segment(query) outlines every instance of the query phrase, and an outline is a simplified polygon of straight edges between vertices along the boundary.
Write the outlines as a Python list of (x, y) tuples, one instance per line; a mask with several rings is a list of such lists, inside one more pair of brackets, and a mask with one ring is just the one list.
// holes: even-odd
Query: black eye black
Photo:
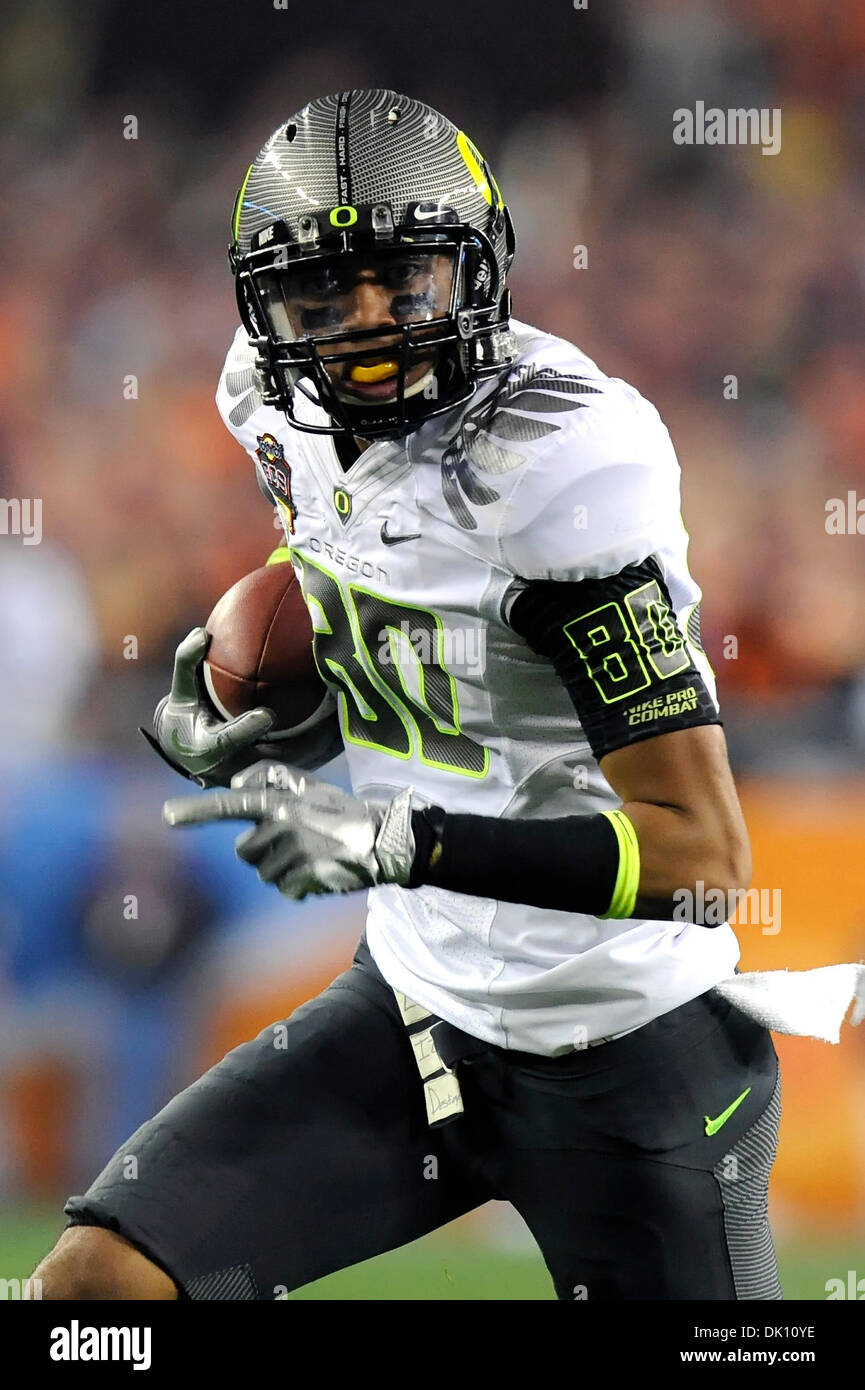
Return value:
[(319, 307), (305, 306), (300, 308), (299, 313), (302, 328), (307, 332), (314, 332), (333, 327), (337, 327), (342, 320), (341, 310), (335, 305), (326, 305)]

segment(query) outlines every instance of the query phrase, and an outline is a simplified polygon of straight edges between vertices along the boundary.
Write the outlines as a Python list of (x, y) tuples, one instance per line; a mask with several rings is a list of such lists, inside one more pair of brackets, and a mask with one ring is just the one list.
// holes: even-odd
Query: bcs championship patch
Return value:
[(285, 459), (283, 446), (270, 432), (257, 437), (258, 448), (255, 452), (264, 477), (270, 487), (278, 494), (281, 501), (281, 509), (287, 512), (289, 519), (289, 530), (292, 535), (295, 530), (294, 522), (298, 512), (292, 496), (291, 483), (291, 468)]

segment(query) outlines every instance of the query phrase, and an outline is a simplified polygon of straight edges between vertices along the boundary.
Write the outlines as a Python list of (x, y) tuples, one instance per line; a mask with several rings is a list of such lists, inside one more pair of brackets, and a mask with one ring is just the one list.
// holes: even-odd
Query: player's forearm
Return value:
[(620, 808), (634, 827), (640, 847), (640, 877), (634, 915), (666, 920), (683, 901), (683, 890), (690, 895), (687, 901), (703, 901), (697, 885), (702, 884), (704, 892), (719, 890), (725, 894), (732, 890), (747, 889), (751, 881), (752, 865), (748, 836), (742, 818), (726, 820), (718, 807), (701, 807), (697, 810), (679, 806), (628, 801)]
[(706, 725), (664, 735), (611, 753), (603, 760), (602, 770), (622, 802), (622, 809), (633, 825), (640, 844), (639, 910), (647, 916), (665, 918), (681, 901), (682, 889), (693, 895), (691, 901), (702, 900), (697, 885), (726, 892), (749, 887), (752, 869), (748, 833), (729, 765), (723, 732), (719, 725)]
[(678, 808), (628, 803), (614, 819), (604, 815), (566, 817), (554, 820), (509, 820), (469, 815), (447, 815), (435, 809), (413, 815), (417, 852), (411, 886), (427, 884), (471, 895), (602, 917), (670, 917), (679, 900), (673, 895), (702, 881), (706, 888), (748, 886), (741, 880), (750, 876), (750, 864), (733, 845), (719, 850), (710, 840), (706, 823)]

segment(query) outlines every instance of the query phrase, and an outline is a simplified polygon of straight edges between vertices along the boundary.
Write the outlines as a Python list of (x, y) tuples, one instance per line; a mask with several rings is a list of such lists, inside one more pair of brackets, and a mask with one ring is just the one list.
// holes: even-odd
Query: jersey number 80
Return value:
[[(407, 760), (416, 753), (422, 763), (448, 772), (477, 777), (487, 775), (490, 752), (461, 731), (456, 683), (442, 662), (444, 632), (440, 618), (430, 610), (392, 601), (355, 583), (343, 587), (333, 573), (295, 552), (294, 558), (302, 567), (301, 583), (313, 623), (315, 660), (323, 679), (339, 688), (342, 730), (346, 741)], [(404, 632), (423, 635), (423, 662), (400, 648), (401, 659), (395, 654)], [(406, 658), (414, 677), (410, 685), (404, 673)]]

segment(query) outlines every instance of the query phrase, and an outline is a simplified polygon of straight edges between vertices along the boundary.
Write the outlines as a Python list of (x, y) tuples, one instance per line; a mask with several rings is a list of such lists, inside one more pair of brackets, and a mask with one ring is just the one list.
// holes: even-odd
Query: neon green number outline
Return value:
[[(416, 749), (421, 763), (440, 770), (480, 779), (488, 774), (490, 756), (488, 747), (474, 743), (462, 730), (455, 679), (442, 662), (443, 628), (439, 616), (423, 606), (400, 602), (397, 606), (383, 595), (359, 585), (349, 584), (347, 594), (335, 574), (325, 566), (292, 550), (305, 578), (307, 565), (327, 576), (337, 588), (352, 639), (354, 656), (372, 685), (385, 701), (404, 727), (409, 746), (406, 752), (369, 740), (359, 738), (351, 733), (346, 708), (346, 690), (352, 691), (358, 714), (366, 723), (378, 717), (368, 704), (343, 666), (327, 656), (325, 662), (339, 687), (340, 726), (347, 742), (405, 760), (410, 759)], [(409, 706), (418, 704), (407, 688), (399, 664), (394, 663), (400, 683), (409, 703), (403, 703), (381, 676), (364, 638), (354, 597), (355, 593), (364, 594), (385, 606), (396, 606), (413, 610), (430, 618), (436, 628), (438, 665), (448, 680), (453, 709), (453, 728), (444, 727), (426, 700), (423, 665), (419, 663), (420, 686), (424, 712), (441, 734), (465, 739), (482, 752), (483, 768), (476, 770), (434, 760), (424, 754), (421, 729)], [(318, 596), (310, 591), (306, 600), (313, 599), (325, 622), (325, 628), (314, 630), (333, 635), (332, 625)], [(398, 626), (386, 624), (388, 631), (402, 632)], [(323, 679), (328, 680), (315, 654), (315, 659)]]
[[(625, 600), (633, 625), (645, 653), (659, 678), (666, 679), (677, 675), (691, 664), (691, 659), (686, 647), (685, 640), (679, 630), (670, 606), (663, 597), (657, 580), (652, 580), (625, 595)], [(646, 616), (665, 661), (672, 660), (677, 650), (681, 651), (680, 663), (664, 671), (658, 664), (644, 635), (641, 614), (634, 609), (638, 596), (645, 596), (645, 601), (641, 606)], [(664, 650), (670, 643), (670, 638), (659, 625), (654, 611), (657, 606), (665, 611), (660, 617), (667, 616), (675, 637), (670, 651)]]
[[(611, 601), (573, 620), (564, 627), (564, 633), (583, 659), (588, 673), (605, 704), (612, 704), (636, 694), (651, 684), (651, 679), (642, 660), (639, 648), (619, 603)], [(579, 626), (589, 639), (595, 632), (602, 631), (606, 634), (606, 641), (612, 643), (615, 639), (611, 637), (607, 623), (599, 619), (601, 614), (611, 614), (617, 618), (620, 631), (617, 635), (631, 647), (643, 680), (608, 697), (601, 681), (592, 670), (588, 655), (571, 630)], [(605, 677), (612, 683), (616, 680), (606, 663), (613, 657), (617, 659), (627, 675), (629, 667), (617, 647), (604, 657), (601, 669)], [(586, 629), (587, 620), (596, 617), (600, 620), (590, 629)], [(588, 651), (598, 651), (605, 643), (593, 643)]]
[[(436, 633), (436, 663), (448, 680), (452, 706), (452, 727), (443, 726), (426, 697), (426, 683), (423, 663), (417, 662), (422, 708), (440, 734), (465, 738), (483, 752), (483, 767), (479, 770), (468, 769), (455, 764), (443, 763), (427, 757), (424, 752), (422, 732), (411, 709), (412, 704), (417, 706), (417, 701), (408, 689), (399, 662), (392, 663), (407, 701), (399, 713), (407, 722), (408, 732), (416, 744), (419, 759), (424, 765), (465, 776), (480, 778), (486, 777), (489, 767), (489, 748), (476, 744), (463, 732), (460, 721), (459, 702), (455, 679), (445, 666), (443, 658), (443, 626), (439, 616), (426, 607), (402, 601), (396, 606), (422, 614), (432, 620)], [(354, 593), (363, 594), (387, 606), (391, 603), (386, 597), (360, 585), (349, 584), (353, 612), (358, 613), (353, 598)], [(358, 622), (358, 632), (370, 668), (375, 668), (375, 660), (367, 646)], [(386, 630), (402, 635), (402, 629), (395, 624), (385, 624)]]
[[(370, 669), (362, 654), (366, 654), (365, 644), (360, 636), (356, 610), (347, 603), (345, 594), (337, 576), (325, 566), (293, 551), (305, 575), (307, 565), (323, 573), (333, 582), (339, 595), (352, 639), (353, 654), (376, 690), (384, 699), (405, 729), (408, 747), (405, 752), (369, 739), (361, 739), (350, 732), (345, 690), (352, 692), (358, 714), (365, 723), (377, 721), (379, 717), (363, 696), (343, 665), (325, 656), (325, 662), (330, 671), (337, 676), (340, 724), (343, 735), (347, 741), (357, 746), (370, 748), (407, 761), (412, 757), (412, 741), (411, 732), (393, 695)], [(310, 593), (327, 624), (327, 635), (333, 634), (333, 627), (318, 596)], [(327, 679), (314, 648), (315, 660), (323, 679)], [(358, 637), (362, 650), (358, 649)]]

